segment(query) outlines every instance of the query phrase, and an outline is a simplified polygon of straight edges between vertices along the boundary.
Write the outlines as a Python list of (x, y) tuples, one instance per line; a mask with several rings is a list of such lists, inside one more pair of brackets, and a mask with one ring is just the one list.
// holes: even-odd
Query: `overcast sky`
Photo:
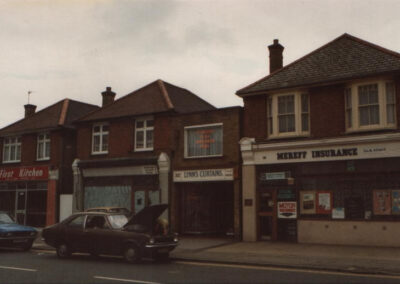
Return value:
[(256, 1), (248, 0), (176, 1), (162, 0), (154, 1), (122, 0), (108, 1), (92, 0), (38, 1), (0, 0), (0, 77), (1, 83), (0, 128), (24, 117), (24, 106), (28, 101), (28, 90), (32, 91), (30, 103), (37, 105), (40, 110), (65, 98), (83, 101), (97, 105), (101, 104), (101, 93), (107, 85), (112, 87), (118, 98), (147, 84), (159, 79), (190, 90), (217, 107), (242, 105), (242, 101), (235, 95), (236, 91), (268, 74), (268, 54), (267, 47), (276, 38), (284, 47), (284, 66), (343, 34), (347, 33), (395, 51), (400, 52), (400, 0), (336, 0), (332, 1), (314, 0), (272, 0)]

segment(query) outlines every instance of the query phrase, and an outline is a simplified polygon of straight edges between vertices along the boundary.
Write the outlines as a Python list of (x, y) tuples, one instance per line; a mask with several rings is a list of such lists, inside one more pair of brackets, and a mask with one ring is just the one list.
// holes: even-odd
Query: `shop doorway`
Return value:
[(277, 226), (276, 191), (271, 189), (263, 189), (259, 191), (258, 195), (258, 239), (260, 240), (273, 241), (277, 240)]
[(25, 190), (17, 190), (16, 193), (15, 220), (20, 224), (26, 224), (26, 217), (27, 197), (27, 191)]

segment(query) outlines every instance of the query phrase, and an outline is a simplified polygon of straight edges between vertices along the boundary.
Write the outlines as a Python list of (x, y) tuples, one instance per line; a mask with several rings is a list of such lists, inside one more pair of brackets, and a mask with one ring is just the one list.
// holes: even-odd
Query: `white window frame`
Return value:
[[(51, 153), (50, 152), (51, 147), (50, 140), (50, 134), (48, 133), (41, 133), (37, 135), (37, 149), (36, 151), (37, 155), (37, 159), (38, 161), (49, 160), (50, 158)], [(39, 157), (39, 149), (42, 144), (43, 146), (43, 156), (41, 157)], [(47, 151), (48, 149), (48, 155), (46, 155)], [(40, 137), (43, 136), (43, 138)]]
[[(141, 117), (136, 119), (135, 122), (135, 133), (134, 150), (135, 152), (150, 151), (154, 150), (154, 117), (150, 116), (148, 117)], [(148, 131), (152, 131), (153, 141), (152, 140), (152, 145), (149, 147), (147, 147), (147, 133)], [(137, 138), (139, 132), (143, 132), (143, 147), (138, 147), (138, 142)], [(143, 122), (143, 127), (138, 127), (138, 122)], [(152, 121), (153, 125), (152, 126), (148, 126), (148, 121)]]
[[(109, 129), (105, 131), (103, 128), (104, 128), (104, 126), (110, 127), (108, 123), (97, 123), (92, 126), (92, 143), (91, 148), (92, 146), (92, 152), (91, 150), (92, 155), (97, 155), (106, 154), (108, 153), (109, 145), (109, 137), (110, 137), (109, 133)], [(94, 150), (94, 146), (95, 136), (99, 136), (100, 137), (99, 142), (99, 150), (97, 151)], [(103, 136), (106, 135), (108, 136), (107, 150), (102, 150), (103, 146)], [(97, 132), (94, 131), (95, 127), (99, 127), (101, 131)]]
[[(21, 160), (21, 137), (19, 136), (15, 136), (13, 137), (5, 137), (3, 140), (3, 163), (11, 163), (20, 162)], [(11, 158), (11, 150), (13, 146), (14, 148), (15, 153), (14, 157), (15, 157), (12, 161)], [(6, 148), (8, 148), (8, 157), (6, 157)]]
[[(273, 94), (268, 96), (267, 103), (267, 109), (268, 133), (268, 138), (270, 139), (290, 137), (309, 136), (311, 127), (310, 122), (310, 97), (307, 91), (296, 91), (292, 92), (289, 92), (277, 94)], [(291, 96), (292, 94), (294, 97), (294, 104), (295, 126), (295, 130), (290, 132), (279, 132), (279, 126), (278, 103), (278, 98), (285, 96)], [(302, 95), (308, 95), (308, 113), (302, 112), (302, 108), (301, 101)], [(302, 114), (308, 114), (308, 130), (303, 132), (302, 128)], [(270, 127), (271, 121), (272, 119), (272, 132)], [(271, 107), (268, 103), (272, 103)], [(271, 109), (272, 113), (269, 113)]]
[[(187, 159), (210, 158), (217, 157), (222, 157), (224, 152), (223, 141), (224, 134), (223, 123), (212, 123), (214, 124), (210, 124), (196, 125), (184, 127), (184, 158)], [(222, 134), (221, 141), (221, 153), (219, 154), (214, 155), (196, 156), (189, 156), (188, 151), (188, 146), (187, 148), (188, 142), (188, 130), (199, 129), (205, 128), (209, 128), (212, 127), (221, 127)]]
[[(397, 121), (396, 106), (394, 109), (394, 123), (389, 123), (387, 117), (387, 105), (386, 84), (393, 84), (394, 90), (394, 104), (396, 104), (396, 87), (393, 81), (380, 79), (382, 80), (372, 80), (355, 83), (346, 86), (344, 93), (345, 93), (345, 119), (346, 123), (345, 128), (347, 133), (354, 132), (377, 130), (386, 129), (395, 129), (397, 126)], [(376, 84), (378, 88), (379, 117), (379, 124), (360, 125), (359, 99), (358, 88), (361, 86), (372, 85)], [(348, 106), (346, 102), (346, 90), (350, 90), (351, 96), (351, 106)], [(349, 120), (348, 113), (351, 113), (351, 125), (349, 128)]]

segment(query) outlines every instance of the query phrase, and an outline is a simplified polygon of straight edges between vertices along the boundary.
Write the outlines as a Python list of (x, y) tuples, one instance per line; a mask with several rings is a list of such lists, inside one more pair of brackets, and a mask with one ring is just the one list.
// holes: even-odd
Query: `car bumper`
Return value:
[(14, 247), (19, 246), (26, 244), (30, 242), (33, 242), (36, 237), (37, 236), (26, 236), (22, 237), (0, 237), (0, 246)]
[(178, 244), (178, 243), (173, 242), (175, 243), (162, 243), (146, 244), (144, 248), (145, 252), (145, 255), (153, 256), (157, 254), (164, 254), (168, 253), (174, 249), (175, 249)]

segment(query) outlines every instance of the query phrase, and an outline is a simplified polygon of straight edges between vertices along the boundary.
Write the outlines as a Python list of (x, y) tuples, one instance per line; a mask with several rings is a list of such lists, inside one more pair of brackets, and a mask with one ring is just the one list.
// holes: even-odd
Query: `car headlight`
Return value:
[(179, 241), (178, 234), (174, 234), (174, 240), (173, 238), (174, 242), (178, 242)]
[(153, 237), (149, 239), (149, 244), (154, 244), (155, 243), (155, 239)]

